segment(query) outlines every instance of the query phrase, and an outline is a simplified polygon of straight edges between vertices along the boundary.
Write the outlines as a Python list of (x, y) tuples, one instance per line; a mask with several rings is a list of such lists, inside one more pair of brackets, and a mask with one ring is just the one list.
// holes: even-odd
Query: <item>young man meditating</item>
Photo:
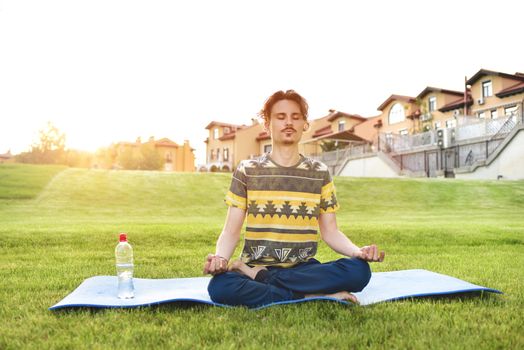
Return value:
[[(335, 213), (339, 207), (333, 182), (326, 165), (300, 154), (298, 147), (302, 134), (309, 126), (307, 121), (308, 105), (304, 98), (292, 90), (276, 92), (269, 97), (260, 113), (264, 120), (265, 127), (272, 139), (272, 151), (253, 160), (243, 160), (235, 171), (225, 201), (229, 208), (224, 228), (217, 241), (215, 254), (208, 254), (203, 271), (213, 275), (208, 287), (211, 299), (217, 303), (255, 307), (275, 302), (315, 296), (327, 296), (357, 303), (357, 298), (350, 293), (360, 291), (368, 284), (371, 274), (368, 262), (383, 262), (384, 256), (374, 244), (359, 248), (338, 230)], [(324, 242), (335, 251), (347, 257), (329, 263), (321, 263), (314, 258), (317, 251), (318, 229)], [(247, 223), (241, 259), (228, 264), (238, 242), (243, 224), (247, 216)]]

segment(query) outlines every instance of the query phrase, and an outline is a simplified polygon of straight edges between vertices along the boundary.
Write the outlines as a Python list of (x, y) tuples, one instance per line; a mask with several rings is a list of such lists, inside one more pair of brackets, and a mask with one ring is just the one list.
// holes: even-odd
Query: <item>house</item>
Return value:
[(142, 142), (140, 137), (134, 142), (120, 142), (116, 144), (115, 149), (116, 149), (114, 162), (116, 163), (116, 159), (127, 150), (130, 150), (133, 155), (138, 155), (141, 149), (141, 146), (152, 146), (157, 153), (158, 153), (164, 164), (164, 171), (170, 171), (191, 172), (195, 171), (195, 162), (194, 149), (189, 145), (189, 141), (185, 140), (183, 145), (180, 145), (167, 138), (163, 138), (156, 140), (151, 136), (147, 142)]
[(317, 156), (323, 152), (322, 145), (328, 143), (334, 143), (333, 147), (336, 149), (344, 148), (351, 144), (369, 143), (369, 140), (357, 135), (354, 128), (368, 119), (356, 114), (352, 114), (330, 109), (329, 114), (322, 118), (313, 120), (311, 124), (312, 128), (310, 133), (305, 133), (301, 142), (303, 154), (310, 156)]
[[(242, 159), (250, 159), (271, 151), (271, 139), (261, 122), (253, 118), (251, 125), (238, 125), (214, 121), (210, 122), (206, 127), (209, 132), (209, 137), (205, 140), (206, 146), (206, 165), (200, 170), (209, 171), (232, 171)], [(348, 142), (353, 140), (366, 141), (354, 135), (353, 127), (366, 119), (362, 117), (333, 110), (330, 110), (328, 115), (318, 119), (308, 120), (309, 128), (303, 134), (302, 141), (299, 146), (299, 152), (305, 155), (316, 155), (322, 152), (321, 144), (326, 141)]]
[[(481, 69), (469, 79), (465, 78), (464, 92), (429, 86), (425, 87), (417, 96), (391, 94), (378, 108), (379, 114), (366, 118), (360, 115), (331, 110), (325, 117), (309, 120), (310, 128), (304, 133), (298, 149), (302, 154), (319, 158), (331, 167), (334, 174), (341, 174), (350, 159), (364, 164), (363, 156), (394, 157), (386, 161), (393, 169), (431, 176), (442, 173), (450, 176), (473, 163), (478, 164), (487, 160), (498, 146), (515, 127), (522, 128), (524, 104), (524, 73), (511, 74)], [(206, 128), (210, 130), (207, 142), (207, 170), (223, 170), (230, 171), (243, 159), (249, 159), (271, 150), (271, 140), (262, 124), (254, 120), (250, 126), (211, 122)], [(371, 163), (360, 168), (372, 169)]]
[[(416, 100), (418, 108), (415, 112), (412, 117), (419, 119), (421, 131), (435, 130), (444, 127), (451, 127), (456, 126), (457, 115), (468, 115), (468, 108), (471, 104), (471, 97), (464, 99), (468, 94), (463, 92), (428, 86), (417, 95)], [(454, 106), (451, 110), (448, 106)]]
[(14, 158), (15, 159), (11, 153), (11, 152), (9, 149), (6, 153), (2, 154), (0, 154), (0, 164), (5, 163), (10, 163), (14, 162)]
[(471, 108), (471, 114), (480, 119), (496, 119), (502, 116), (511, 116), (515, 117), (519, 114), (522, 115), (524, 99), (524, 73), (509, 74), (485, 69), (481, 69), (466, 81), (470, 87), (472, 103)]
[[(233, 167), (239, 162), (235, 160), (236, 153), (234, 150), (237, 143), (237, 131), (249, 127), (245, 125), (237, 125), (215, 121), (211, 121), (206, 127), (209, 132), (209, 137), (204, 141), (206, 144), (206, 164), (202, 170), (209, 171), (232, 171)], [(254, 127), (257, 123), (253, 120), (253, 125)], [(262, 132), (261, 128), (258, 132)]]

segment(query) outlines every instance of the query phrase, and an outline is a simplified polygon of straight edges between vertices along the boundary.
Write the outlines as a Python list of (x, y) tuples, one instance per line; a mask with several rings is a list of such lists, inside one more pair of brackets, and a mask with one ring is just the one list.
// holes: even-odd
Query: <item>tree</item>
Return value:
[(140, 148), (140, 152), (139, 169), (146, 170), (159, 170), (163, 168), (164, 164), (164, 160), (156, 149), (154, 143), (148, 142), (141, 145)]
[(321, 142), (320, 146), (323, 152), (325, 152), (336, 151), (334, 150), (345, 148), (345, 146), (343, 143), (336, 141), (322, 141), (322, 144)]
[(98, 149), (95, 154), (94, 159), (93, 166), (97, 168), (101, 168), (110, 169), (116, 166), (117, 158), (117, 146), (114, 144), (112, 144), (108, 147), (103, 147)]
[(135, 170), (139, 169), (139, 161), (138, 157), (134, 154), (133, 149), (131, 146), (127, 146), (118, 154), (117, 158), (117, 162), (123, 169), (130, 170)]
[(24, 163), (47, 164), (66, 164), (66, 151), (65, 149), (66, 135), (50, 122), (49, 121), (44, 129), (39, 130), (39, 140), (31, 146), (31, 151), (27, 152), (24, 152), (17, 156), (17, 161)]
[(164, 160), (156, 149), (154, 143), (147, 142), (139, 145), (138, 146), (126, 145), (117, 157), (117, 162), (123, 169), (132, 170), (161, 170), (164, 165)]

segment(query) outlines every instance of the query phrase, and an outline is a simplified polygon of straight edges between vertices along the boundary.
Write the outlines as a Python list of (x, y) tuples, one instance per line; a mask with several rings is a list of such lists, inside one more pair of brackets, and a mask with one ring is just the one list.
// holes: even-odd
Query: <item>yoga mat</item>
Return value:
[[(211, 301), (207, 289), (210, 277), (164, 279), (150, 279), (134, 278), (135, 298), (131, 299), (117, 299), (117, 276), (96, 276), (87, 279), (77, 288), (58, 303), (48, 309), (52, 310), (79, 307), (108, 308), (127, 308), (156, 305), (164, 303), (186, 301), (222, 306), (227, 306)], [(363, 291), (354, 294), (362, 306), (377, 303), (415, 297), (430, 296), (480, 291), (503, 293), (498, 290), (477, 285), (449, 276), (421, 269), (373, 273), (370, 282)], [(322, 297), (278, 302), (256, 308), (259, 309), (275, 305), (294, 303), (316, 300), (329, 300), (346, 304), (350, 303), (332, 298)]]

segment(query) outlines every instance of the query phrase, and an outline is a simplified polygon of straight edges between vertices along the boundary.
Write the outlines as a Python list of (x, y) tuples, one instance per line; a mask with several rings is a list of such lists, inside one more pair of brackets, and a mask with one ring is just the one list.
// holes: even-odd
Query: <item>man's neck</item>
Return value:
[(282, 166), (287, 166), (285, 167), (296, 165), (300, 159), (300, 153), (299, 155), (298, 145), (294, 144), (295, 145), (274, 147), (270, 153), (270, 157), (277, 163)]

